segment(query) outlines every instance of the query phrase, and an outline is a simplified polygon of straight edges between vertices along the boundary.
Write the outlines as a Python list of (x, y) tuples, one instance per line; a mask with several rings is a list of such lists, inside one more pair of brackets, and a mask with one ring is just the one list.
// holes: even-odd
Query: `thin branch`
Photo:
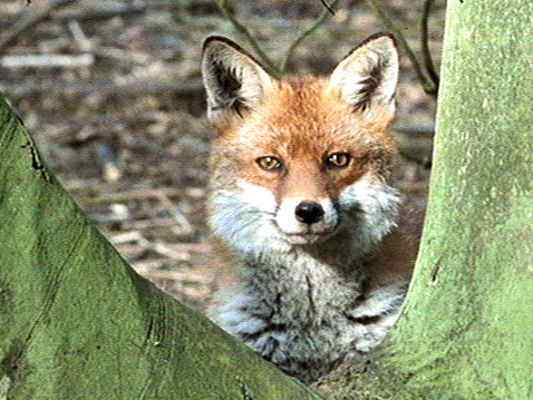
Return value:
[(415, 72), (425, 92), (435, 97), (437, 94), (437, 88), (432, 81), (429, 80), (425, 75), (420, 64), (417, 59), (413, 51), (409, 46), (400, 29), (396, 27), (382, 5), (380, 0), (367, 0), (374, 11), (382, 21), (386, 28), (394, 34), (403, 49), (410, 60), (415, 70)]
[(216, 0), (216, 3), (223, 14), (232, 24), (236, 30), (244, 36), (248, 41), (251, 46), (255, 52), (260, 58), (268, 72), (276, 76), (276, 77), (280, 75), (279, 71), (273, 62), (261, 48), (254, 37), (251, 34), (247, 28), (237, 20), (231, 11), (227, 0)]
[(338, 0), (334, 0), (332, 4), (326, 6), (327, 2), (326, 4), (323, 0), (322, 2), (326, 7), (326, 8), (312, 26), (300, 34), (300, 36), (292, 43), (287, 51), (286, 56), (282, 63), (280, 67), (281, 73), (285, 73), (289, 62), (291, 57), (296, 49), (303, 41), (320, 27), (329, 16), (338, 2)]
[(433, 0), (425, 0), (423, 12), (421, 20), (421, 45), (423, 61), (428, 74), (434, 85), (438, 89), (440, 79), (435, 67), (431, 54), (429, 47), (428, 22)]
[(321, 0), (321, 2), (325, 8), (329, 11), (331, 15), (334, 15), (335, 13), (335, 11), (331, 4), (330, 6), (325, 0)]
[(11, 30), (7, 32), (4, 36), (0, 38), (0, 53), (4, 52), (18, 37), (31, 28), (33, 28), (39, 23), (47, 19), (51, 12), (74, 3), (78, 0), (50, 0), (48, 3), (38, 10), (29, 12), (23, 12), (19, 18), (14, 24)]

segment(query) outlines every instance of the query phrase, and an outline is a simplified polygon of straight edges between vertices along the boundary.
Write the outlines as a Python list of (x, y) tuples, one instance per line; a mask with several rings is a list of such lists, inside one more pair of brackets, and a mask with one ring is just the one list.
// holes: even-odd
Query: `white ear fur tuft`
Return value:
[(389, 34), (378, 34), (372, 36), (351, 52), (335, 69), (330, 78), (329, 87), (339, 92), (343, 100), (356, 110), (375, 112), (378, 107), (380, 112), (385, 112), (392, 117), (395, 110), (394, 100), (399, 72), (399, 61), (398, 54), (393, 37)]
[(223, 37), (211, 36), (206, 39), (203, 50), (201, 66), (204, 86), (207, 94), (207, 117), (212, 122), (218, 122), (222, 118), (241, 114), (242, 110), (254, 108), (261, 100), (265, 92), (272, 86), (274, 81), (253, 57), (248, 54), (232, 41)]

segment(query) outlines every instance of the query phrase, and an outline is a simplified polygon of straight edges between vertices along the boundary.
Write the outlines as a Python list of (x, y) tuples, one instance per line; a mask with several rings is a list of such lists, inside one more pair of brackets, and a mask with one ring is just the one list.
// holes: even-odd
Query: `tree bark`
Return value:
[(206, 319), (161, 292), (134, 272), (83, 214), (43, 165), (31, 138), (19, 120), (0, 95), (0, 399), (21, 400), (126, 399), (199, 399), (319, 399), (312, 392), (261, 359), (251, 350), (227, 335)]
[(533, 3), (529, 0), (449, 0), (447, 13), (441, 88), (438, 104), (437, 129), (428, 213), (415, 273), (400, 320), (380, 349), (368, 359), (339, 372), (320, 385), (322, 389), (334, 394), (336, 399), (494, 399), (517, 400), (533, 399), (533, 141), (532, 137), (533, 117)]
[[(448, 5), (443, 66), (428, 217), (415, 274), (401, 318), (384, 345), (367, 359), (345, 367), (317, 386), (337, 399), (492, 399), (521, 400), (533, 398), (533, 248), (532, 205), (533, 148), (531, 135), (533, 94), (533, 3), (528, 0), (449, 0)], [(2, 100), (0, 103), (0, 399), (309, 399), (318, 397), (276, 370), (200, 316), (166, 296), (135, 274), (89, 222), (42, 164), (30, 137)]]

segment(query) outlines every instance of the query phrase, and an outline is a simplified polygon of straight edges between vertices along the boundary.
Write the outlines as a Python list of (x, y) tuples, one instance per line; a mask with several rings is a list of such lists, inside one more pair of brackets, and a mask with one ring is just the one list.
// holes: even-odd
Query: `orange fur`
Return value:
[[(226, 157), (229, 149), (232, 156), (240, 161), (239, 176), (252, 183), (268, 188), (280, 198), (285, 196), (304, 195), (311, 199), (322, 196), (326, 196), (335, 199), (343, 188), (351, 184), (372, 168), (379, 175), (389, 176), (390, 160), (396, 151), (395, 143), (388, 131), (392, 118), (384, 113), (370, 120), (360, 111), (354, 111), (339, 99), (339, 94), (327, 89), (327, 81), (323, 78), (308, 76), (290, 78), (280, 81), (274, 89), (265, 95), (265, 99), (256, 110), (245, 112), (242, 116), (236, 115), (215, 127), (217, 134), (213, 146), (214, 150), (212, 162), (215, 170), (219, 157)], [(280, 176), (262, 171), (253, 160), (265, 155), (274, 155), (290, 162), (288, 174)], [(340, 171), (325, 171), (323, 167), (324, 156), (335, 152), (349, 152), (353, 158), (352, 166)], [(216, 149), (224, 149), (224, 154), (219, 153)]]

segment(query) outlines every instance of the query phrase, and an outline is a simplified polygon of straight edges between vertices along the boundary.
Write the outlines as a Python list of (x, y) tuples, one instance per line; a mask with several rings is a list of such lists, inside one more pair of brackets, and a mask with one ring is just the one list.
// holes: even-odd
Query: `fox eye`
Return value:
[(282, 162), (278, 158), (271, 156), (264, 156), (266, 157), (261, 157), (256, 160), (257, 163), (263, 170), (268, 171), (272, 171), (279, 170), (282, 166)]
[(327, 167), (332, 168), (344, 168), (348, 166), (350, 162), (352, 157), (347, 153), (342, 153), (338, 152), (340, 153), (333, 153), (328, 156), (326, 160), (326, 163)]

